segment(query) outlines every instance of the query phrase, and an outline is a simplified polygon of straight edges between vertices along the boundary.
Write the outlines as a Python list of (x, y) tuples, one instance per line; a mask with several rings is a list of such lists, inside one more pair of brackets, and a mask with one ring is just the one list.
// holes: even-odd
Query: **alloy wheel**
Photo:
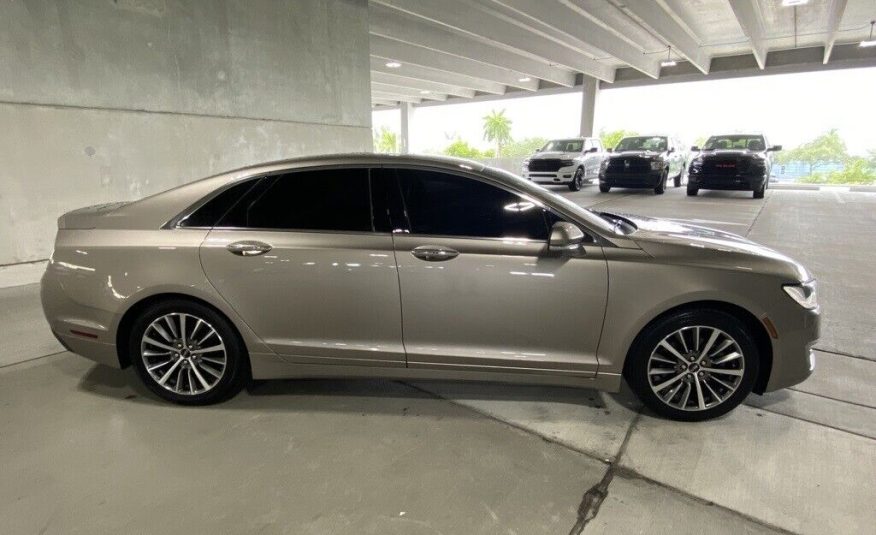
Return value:
[(213, 389), (219, 382), (225, 373), (228, 363), (228, 358), (224, 342), (216, 329), (204, 319), (187, 313), (173, 312), (159, 317), (149, 324), (142, 337), (140, 347), (141, 356), (146, 371), (155, 382), (165, 389), (178, 395), (191, 396), (204, 393)]
[(678, 329), (662, 339), (653, 350), (648, 360), (647, 368), (649, 385), (656, 396), (664, 403), (673, 408), (686, 411), (700, 411), (716, 407), (731, 397), (741, 384), (745, 373), (745, 357), (737, 341), (720, 329), (707, 326), (691, 326)]

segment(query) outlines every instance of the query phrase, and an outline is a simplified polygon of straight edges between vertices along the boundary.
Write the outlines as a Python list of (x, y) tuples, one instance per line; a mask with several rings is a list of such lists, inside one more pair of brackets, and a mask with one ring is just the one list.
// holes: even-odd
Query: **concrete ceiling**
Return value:
[[(372, 105), (376, 107), (394, 106), (401, 102), (422, 103), (488, 95), (500, 95), (574, 86), (582, 73), (608, 83), (633, 76), (655, 81), (676, 71), (704, 75), (712, 72), (712, 59), (728, 57), (752, 58), (758, 69), (768, 67), (767, 54), (794, 49), (819, 47), (821, 63), (828, 64), (835, 45), (857, 43), (869, 36), (870, 20), (876, 18), (876, 0), (811, 0), (795, 8), (777, 0), (370, 0)], [(678, 66), (660, 66), (670, 55)]]

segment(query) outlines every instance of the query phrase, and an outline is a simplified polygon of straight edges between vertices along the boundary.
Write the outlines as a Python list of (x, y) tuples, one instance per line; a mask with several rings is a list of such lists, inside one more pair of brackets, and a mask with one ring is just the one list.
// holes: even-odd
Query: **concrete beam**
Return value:
[(387, 100), (377, 99), (372, 98), (372, 106), (382, 106), (389, 107), (393, 108), (398, 106), (399, 102), (391, 100)]
[(390, 85), (397, 87), (421, 90), (428, 90), (437, 93), (466, 98), (470, 98), (475, 96), (476, 91), (457, 86), (405, 77), (375, 71), (371, 73), (371, 79), (372, 83), (378, 83)]
[(601, 89), (608, 89), (671, 83), (759, 76), (764, 75), (798, 73), (839, 69), (876, 67), (876, 48), (861, 48), (856, 44), (836, 44), (828, 64), (823, 63), (823, 48), (819, 46), (770, 52), (768, 61), (763, 69), (752, 54), (713, 58), (709, 74), (705, 75), (688, 63), (681, 63), (672, 69), (670, 73), (664, 72), (660, 79), (653, 80), (630, 68), (618, 69), (614, 84), (603, 84)]
[(381, 92), (372, 90), (371, 95), (372, 101), (376, 100), (406, 102), (416, 104), (423, 102), (421, 98), (390, 93)]
[(573, 3), (567, 2), (561, 3), (545, 2), (541, 0), (493, 0), (512, 10), (526, 22), (546, 25), (556, 35), (558, 31), (568, 37), (569, 44), (574, 46), (580, 43), (601, 50), (649, 76), (657, 79), (660, 70), (659, 63), (648, 56), (644, 55), (643, 51), (604, 27), (587, 16), (586, 11), (580, 9)]
[(827, 64), (829, 60), (836, 40), (838, 28), (842, 18), (847, 2), (847, 0), (830, 0), (828, 10), (827, 33), (824, 48), (823, 64)]
[(538, 80), (522, 78), (520, 74), (507, 69), (502, 68), (423, 47), (386, 38), (382, 36), (371, 35), (371, 54), (376, 57), (399, 62), (403, 64), (413, 64), (482, 79), (534, 92), (538, 87)]
[(531, 32), (524, 23), (500, 17), (494, 12), (479, 4), (473, 4), (456, 0), (443, 0), (439, 2), (428, 0), (373, 0), (373, 2), (388, 6), (445, 26), (457, 32), (485, 39), (515, 51), (523, 52), (533, 57), (542, 59), (546, 63), (562, 65), (575, 71), (582, 72), (602, 80), (613, 81), (614, 69), (582, 54), (563, 44), (560, 40), (548, 38), (543, 35)]
[(372, 56), (370, 60), (372, 72), (378, 72), (418, 80), (452, 85), (484, 93), (503, 95), (507, 89), (505, 85), (491, 81), (436, 69), (412, 64), (406, 64), (397, 69), (386, 67), (387, 59)]
[(379, 93), (406, 96), (428, 100), (432, 100), (443, 101), (447, 100), (447, 95), (434, 92), (430, 90), (422, 90), (410, 88), (400, 87), (392, 85), (384, 84), (372, 81), (371, 86), (371, 90)]
[(688, 61), (704, 74), (709, 72), (711, 58), (700, 48), (699, 43), (688, 34), (683, 26), (676, 21), (661, 5), (653, 0), (624, 0), (624, 6), (627, 12), (637, 19), (641, 25), (648, 29), (660, 39), (667, 43), (677, 53)]
[(465, 58), (472, 59), (498, 67), (511, 70), (519, 74), (542, 79), (567, 87), (574, 85), (574, 72), (512, 52), (508, 50), (431, 23), (379, 4), (371, 4), (369, 11), (371, 35), (377, 35)]
[(764, 69), (766, 65), (766, 58), (768, 51), (766, 43), (763, 20), (757, 0), (730, 0), (730, 5), (743, 32), (747, 35), (751, 43), (752, 53), (760, 68)]

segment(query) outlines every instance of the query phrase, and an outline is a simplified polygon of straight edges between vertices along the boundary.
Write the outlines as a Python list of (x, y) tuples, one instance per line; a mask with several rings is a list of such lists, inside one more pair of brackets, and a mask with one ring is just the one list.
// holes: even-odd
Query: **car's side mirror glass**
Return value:
[(700, 150), (701, 149), (697, 146), (692, 146), (690, 149), (690, 151), (695, 152), (699, 152)]
[(577, 249), (580, 244), (584, 241), (585, 235), (581, 229), (572, 223), (564, 222), (557, 222), (552, 226), (549, 241), (549, 245), (550, 249), (559, 250), (572, 250)]
[(774, 145), (768, 149), (768, 151), (775, 152), (781, 151), (782, 149), (782, 145)]
[(594, 153), (598, 151), (597, 147), (592, 147), (586, 151), (584, 152), (590, 153)]

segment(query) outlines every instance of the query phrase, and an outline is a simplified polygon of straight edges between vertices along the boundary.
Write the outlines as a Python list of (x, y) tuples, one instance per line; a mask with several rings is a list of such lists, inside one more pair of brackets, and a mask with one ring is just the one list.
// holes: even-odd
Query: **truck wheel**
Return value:
[(603, 184), (600, 184), (599, 187), (600, 192), (605, 193), (606, 193), (610, 192), (611, 188), (611, 186)]
[(584, 179), (584, 169), (580, 166), (576, 171), (571, 183), (568, 186), (571, 191), (578, 191), (582, 188)]
[(687, 195), (690, 196), (697, 196), (698, 192), (698, 188), (689, 186), (688, 184), (687, 191)]
[(668, 171), (664, 174), (663, 174), (658, 185), (654, 189), (655, 194), (659, 195), (664, 193), (668, 177)]

